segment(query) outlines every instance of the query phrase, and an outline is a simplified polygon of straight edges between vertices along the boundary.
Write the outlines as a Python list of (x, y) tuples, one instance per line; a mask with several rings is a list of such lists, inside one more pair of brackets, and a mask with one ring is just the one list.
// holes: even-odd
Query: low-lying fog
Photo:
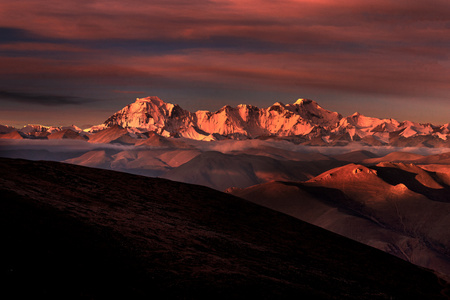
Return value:
[[(187, 139), (179, 139), (201, 151), (216, 151), (224, 153), (229, 153), (235, 151), (245, 152), (245, 150), (250, 149), (270, 147), (301, 153), (320, 153), (326, 155), (337, 155), (359, 150), (363, 150), (371, 152), (379, 156), (383, 156), (392, 152), (406, 152), (424, 155), (429, 155), (445, 153), (450, 151), (448, 148), (403, 147), (379, 146), (367, 146), (355, 143), (347, 146), (324, 147), (297, 145), (287, 141), (253, 140), (227, 140), (210, 142), (206, 142)], [(76, 140), (33, 140), (29, 139), (23, 140), (6, 140), (0, 140), (0, 156), (13, 158), (58, 160), (70, 158), (92, 150), (104, 150), (123, 151), (153, 149), (160, 149), (159, 147), (126, 145), (116, 143), (112, 144), (97, 144)], [(43, 153), (47, 153), (47, 155), (43, 158)]]

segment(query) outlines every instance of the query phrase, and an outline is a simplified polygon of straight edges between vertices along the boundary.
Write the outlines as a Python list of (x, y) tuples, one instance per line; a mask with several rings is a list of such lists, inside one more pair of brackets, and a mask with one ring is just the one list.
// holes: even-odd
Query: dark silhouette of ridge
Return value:
[(3, 254), (0, 261), (6, 279), (1, 294), (7, 295), (13, 292), (17, 297), (78, 298), (102, 299), (111, 297), (146, 298), (162, 295), (167, 298), (285, 298), (293, 296), (308, 299), (383, 299), (402, 298), (445, 299), (447, 285), (430, 272), (382, 252), (285, 215), (232, 196), (204, 187), (110, 171), (53, 162), (37, 162), (0, 158), (0, 220)]

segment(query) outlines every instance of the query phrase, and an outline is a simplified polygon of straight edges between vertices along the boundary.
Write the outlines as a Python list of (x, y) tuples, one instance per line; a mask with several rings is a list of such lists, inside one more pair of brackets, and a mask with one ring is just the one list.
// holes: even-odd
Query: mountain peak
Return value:
[(149, 97), (140, 98), (136, 98), (136, 99), (135, 103), (144, 102), (150, 102), (155, 104), (159, 104), (160, 105), (166, 103), (158, 97), (156, 96), (147, 96)]
[(293, 104), (296, 105), (300, 105), (309, 104), (314, 102), (315, 103), (314, 101), (309, 99), (300, 98)]
[(316, 126), (327, 128), (334, 126), (339, 120), (341, 116), (337, 113), (328, 111), (322, 108), (314, 101), (307, 99), (300, 99), (294, 103), (298, 105), (290, 104), (286, 105), (280, 102), (275, 103), (267, 109), (262, 109), (249, 105), (240, 105), (236, 108), (226, 105), (214, 113), (208, 112), (202, 112), (192, 113), (183, 109), (177, 105), (167, 103), (155, 96), (137, 98), (135, 102), (128, 105), (105, 121), (104, 125), (108, 127), (117, 124), (125, 128), (131, 127), (139, 130), (154, 131), (158, 133), (182, 136), (192, 138), (190, 132), (202, 132), (202, 137), (213, 134), (226, 135), (239, 135), (252, 138), (262, 135), (274, 135), (283, 136), (308, 134)]

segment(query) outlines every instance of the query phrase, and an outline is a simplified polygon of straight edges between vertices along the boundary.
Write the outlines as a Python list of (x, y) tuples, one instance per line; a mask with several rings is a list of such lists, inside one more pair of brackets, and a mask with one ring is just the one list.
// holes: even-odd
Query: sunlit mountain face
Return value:
[(266, 109), (244, 104), (233, 107), (227, 105), (215, 112), (205, 111), (190, 112), (175, 104), (167, 103), (157, 97), (138, 98), (137, 100), (112, 115), (103, 123), (83, 130), (75, 125), (64, 127), (54, 127), (38, 125), (28, 125), (19, 129), (5, 125), (1, 126), (2, 138), (83, 139), (93, 143), (102, 143), (115, 142), (129, 144), (139, 144), (151, 134), (167, 138), (185, 138), (194, 140), (213, 141), (228, 139), (240, 140), (245, 139), (274, 139), (279, 138), (299, 144), (318, 146), (343, 146), (354, 142), (364, 145), (381, 146), (386, 145), (416, 147), (449, 147), (449, 124), (442, 125), (424, 124), (411, 121), (398, 121), (394, 119), (381, 119), (364, 116), (358, 113), (345, 117), (338, 113), (327, 110), (314, 101), (307, 99), (300, 99), (291, 104), (275, 103)]

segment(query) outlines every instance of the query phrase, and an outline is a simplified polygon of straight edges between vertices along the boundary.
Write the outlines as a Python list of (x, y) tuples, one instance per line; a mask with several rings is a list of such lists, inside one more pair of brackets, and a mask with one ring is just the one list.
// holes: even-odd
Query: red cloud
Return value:
[[(55, 1), (24, 0), (20, 1), (1, 1), (0, 6), (0, 27), (23, 29), (34, 34), (32, 41), (14, 40), (0, 46), (0, 50), (10, 52), (31, 49), (38, 50), (36, 55), (23, 53), (0, 57), (0, 77), (4, 79), (43, 78), (73, 80), (85, 79), (103, 84), (136, 82), (161, 86), (172, 84), (187, 85), (196, 83), (262, 90), (273, 89), (292, 90), (303, 87), (351, 93), (410, 95), (426, 95), (430, 97), (442, 97), (450, 92), (449, 45), (447, 41), (449, 34), (450, 2), (446, 1), (389, 0), (367, 1), (354, 0), (338, 1), (325, 0), (295, 1), (291, 0), (277, 1), (236, 0), (232, 1), (184, 1), (178, 0), (140, 1)], [(139, 51), (139, 41), (151, 44), (167, 43), (167, 50), (147, 51), (151, 45)], [(106, 47), (104, 41), (122, 43), (119, 49)], [(66, 56), (57, 56), (45, 53), (57, 50)], [(183, 48), (169, 45), (184, 42)]]

